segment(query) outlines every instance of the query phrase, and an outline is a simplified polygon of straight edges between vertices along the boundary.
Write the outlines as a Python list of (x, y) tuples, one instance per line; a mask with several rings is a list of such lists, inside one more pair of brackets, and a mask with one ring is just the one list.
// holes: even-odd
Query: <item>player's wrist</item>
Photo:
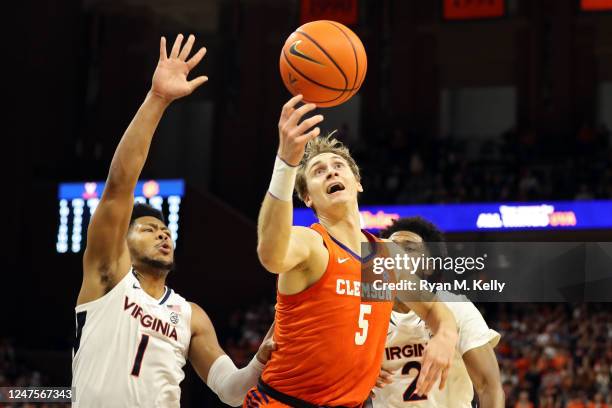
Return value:
[(445, 325), (441, 325), (438, 330), (435, 334), (434, 337), (436, 337), (440, 340), (442, 340), (453, 343), (453, 344), (457, 342), (458, 338), (458, 334), (456, 328), (444, 326)]
[(272, 196), (282, 201), (292, 201), (293, 194), (298, 167), (290, 164), (285, 161), (277, 154), (275, 161), (273, 172), (268, 191)]
[(160, 94), (156, 92), (155, 91), (154, 89), (150, 89), (147, 95), (146, 100), (147, 101), (163, 109), (164, 109), (169, 106), (172, 102), (172, 100), (167, 98)]

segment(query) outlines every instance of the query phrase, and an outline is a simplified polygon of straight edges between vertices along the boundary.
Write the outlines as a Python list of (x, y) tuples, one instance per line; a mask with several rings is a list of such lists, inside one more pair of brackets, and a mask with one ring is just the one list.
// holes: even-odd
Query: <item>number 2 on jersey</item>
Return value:
[(360, 308), (359, 321), (358, 323), (360, 330), (355, 333), (355, 345), (364, 345), (367, 338), (369, 323), (365, 315), (371, 313), (372, 306), (367, 304), (360, 304)]
[(420, 375), (421, 365), (420, 361), (410, 361), (406, 364), (405, 364), (402, 370), (402, 375), (408, 375), (411, 369), (417, 369), (417, 374), (413, 381), (409, 385), (403, 395), (403, 401), (414, 401), (427, 400), (427, 395), (419, 396), (414, 393), (416, 389), (416, 385)]
[(148, 344), (149, 339), (149, 335), (143, 334), (140, 342), (138, 347), (131, 375), (138, 377), (140, 372), (143, 356)]

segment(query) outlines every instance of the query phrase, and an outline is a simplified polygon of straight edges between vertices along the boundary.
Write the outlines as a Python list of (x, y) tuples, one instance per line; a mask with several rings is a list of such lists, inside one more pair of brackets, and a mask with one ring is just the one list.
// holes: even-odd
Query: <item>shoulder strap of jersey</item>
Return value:
[(309, 227), (314, 230), (320, 234), (329, 253), (330, 259), (334, 259), (337, 255), (338, 248), (338, 244), (333, 240), (327, 231), (324, 226), (318, 223), (314, 223)]

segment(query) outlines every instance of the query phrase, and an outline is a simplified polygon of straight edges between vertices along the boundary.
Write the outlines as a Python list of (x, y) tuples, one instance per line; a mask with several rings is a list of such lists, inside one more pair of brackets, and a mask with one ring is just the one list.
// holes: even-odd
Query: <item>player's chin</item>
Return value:
[(173, 254), (165, 255), (161, 255), (157, 254), (159, 255), (144, 258), (143, 261), (149, 265), (157, 269), (165, 270), (169, 271), (174, 269), (174, 261)]

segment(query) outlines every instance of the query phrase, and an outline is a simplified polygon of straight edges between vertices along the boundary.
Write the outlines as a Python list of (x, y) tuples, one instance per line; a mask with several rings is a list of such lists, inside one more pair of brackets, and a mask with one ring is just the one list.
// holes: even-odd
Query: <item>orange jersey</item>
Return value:
[[(356, 407), (366, 400), (380, 371), (393, 301), (364, 301), (359, 294), (361, 279), (361, 258), (332, 238), (321, 224), (314, 224), (310, 227), (320, 234), (329, 253), (329, 258), (326, 270), (318, 282), (300, 293), (292, 295), (277, 294), (274, 337), (277, 347), (261, 376), (263, 381), (273, 388), (283, 393), (317, 405)], [(373, 235), (366, 233), (371, 242), (378, 241)]]

